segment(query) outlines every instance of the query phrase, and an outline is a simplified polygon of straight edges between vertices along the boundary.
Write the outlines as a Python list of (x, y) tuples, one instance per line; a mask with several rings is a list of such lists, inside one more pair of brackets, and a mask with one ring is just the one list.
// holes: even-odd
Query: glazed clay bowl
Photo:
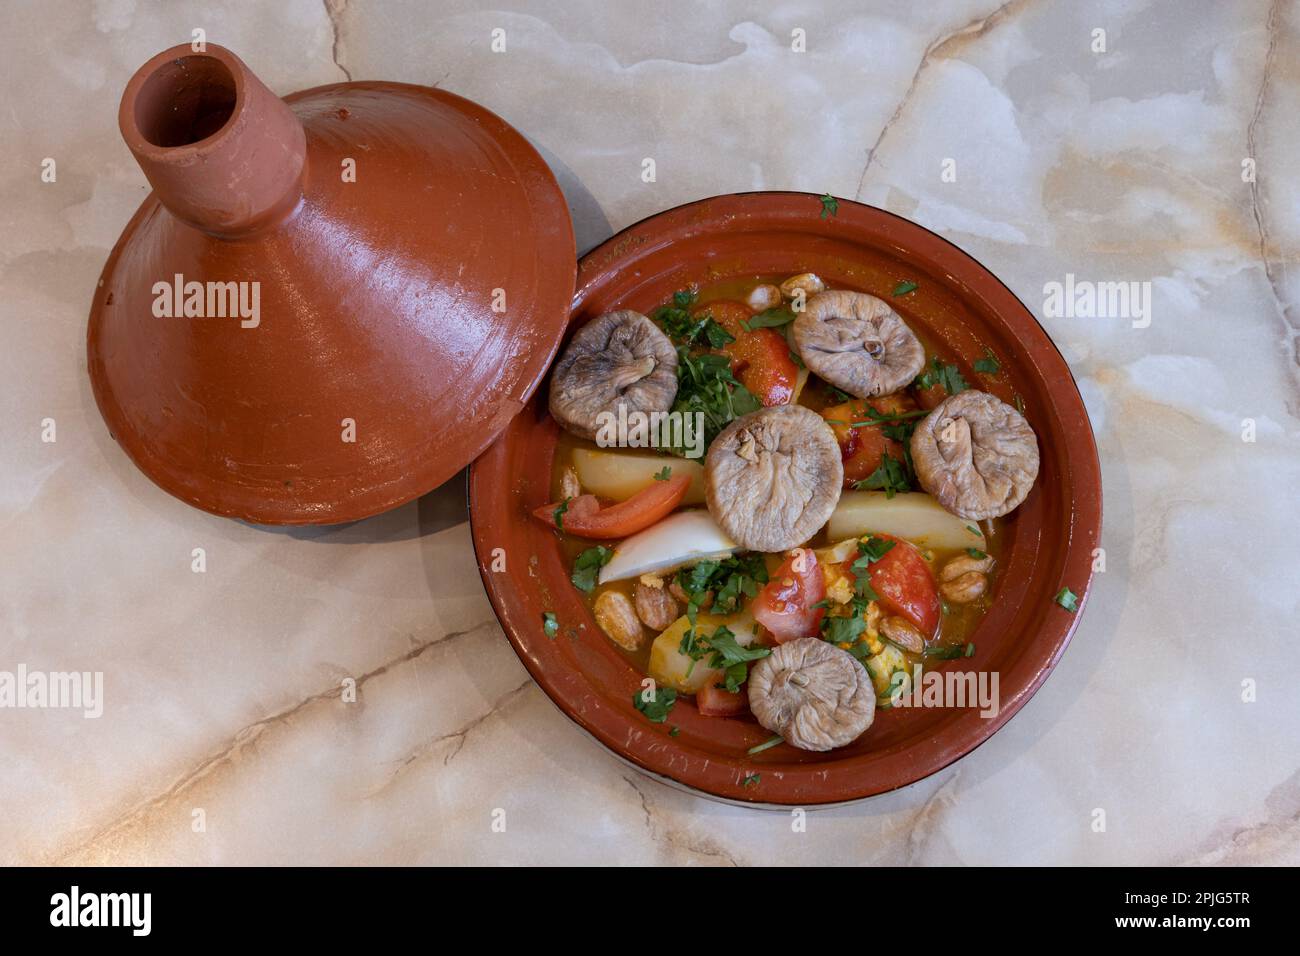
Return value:
[[(966, 377), (1009, 403), (1019, 398), (1041, 446), (1041, 468), (1032, 494), (1005, 522), (1002, 559), (991, 606), (971, 638), (977, 649), (971, 657), (940, 664), (938, 669), (997, 672), (1001, 708), (990, 718), (973, 708), (884, 710), (861, 739), (830, 753), (808, 753), (784, 745), (750, 756), (745, 752), (771, 736), (753, 720), (701, 717), (689, 698), (677, 701), (666, 724), (651, 724), (632, 705), (642, 677), (601, 631), (570, 579), (555, 533), (529, 516), (550, 498), (550, 473), (559, 430), (547, 413), (544, 388), (471, 468), (471, 524), (481, 575), (502, 626), (529, 672), (563, 712), (613, 752), (651, 775), (727, 800), (763, 805), (833, 804), (868, 797), (920, 780), (970, 752), (1004, 725), (1040, 687), (1064, 651), (1079, 618), (1053, 601), (1067, 585), (1085, 603), (1101, 521), (1101, 476), (1089, 419), (1067, 364), (1027, 308), (982, 265), (934, 233), (882, 210), (839, 199), (837, 215), (824, 217), (818, 196), (790, 193), (756, 193), (719, 197), (679, 207), (636, 224), (589, 253), (580, 264), (569, 332), (611, 308), (649, 311), (679, 288), (736, 277), (816, 272), (834, 286), (882, 294)], [(971, 367), (988, 347), (1003, 367), (991, 382)], [(561, 630), (551, 639), (543, 631), (543, 612), (555, 612)], [(914, 294), (891, 299), (893, 289), (905, 279), (918, 283)]]

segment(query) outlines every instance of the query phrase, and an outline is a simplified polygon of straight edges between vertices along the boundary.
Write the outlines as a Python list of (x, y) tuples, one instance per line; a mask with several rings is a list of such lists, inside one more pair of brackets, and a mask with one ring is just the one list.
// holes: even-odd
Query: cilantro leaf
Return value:
[(662, 470), (654, 474), (654, 480), (659, 481), (667, 481), (671, 477), (672, 471), (672, 466), (665, 466)]
[(794, 321), (795, 315), (788, 307), (779, 306), (764, 311), (750, 318), (747, 323), (750, 329), (772, 328), (785, 326)]
[(569, 503), (572, 500), (571, 497), (565, 497), (553, 511), (553, 516), (556, 528), (563, 531), (563, 516), (568, 511)]
[(600, 569), (609, 562), (613, 555), (612, 549), (602, 546), (596, 546), (585, 550), (578, 555), (574, 562), (571, 578), (572, 583), (579, 589), (586, 593), (590, 593), (596, 585)]
[(1078, 596), (1067, 587), (1063, 587), (1054, 599), (1057, 604), (1069, 612), (1074, 613), (1078, 607)]
[(991, 349), (985, 347), (985, 357), (975, 360), (973, 364), (974, 370), (979, 373), (993, 375), (998, 373), (1001, 367), (1000, 363)]
[(911, 491), (911, 485), (904, 461), (894, 458), (886, 452), (882, 455), (881, 464), (868, 477), (855, 483), (856, 490), (884, 490), (888, 499), (892, 499), (896, 493)]
[(558, 619), (554, 613), (548, 611), (543, 613), (543, 629), (547, 637), (553, 639), (558, 632), (559, 626)]
[(892, 295), (896, 297), (910, 293), (918, 288), (918, 284), (911, 280), (904, 280), (897, 285), (894, 289)]
[[(674, 689), (660, 687), (653, 690), (644, 690), (635, 692), (632, 699), (635, 707), (640, 712), (652, 723), (664, 723), (677, 698), (677, 693)], [(645, 699), (648, 694), (651, 700)]]
[(820, 218), (824, 219), (836, 216), (838, 212), (838, 200), (828, 193), (819, 197), (822, 207)]
[(932, 358), (931, 367), (918, 376), (914, 383), (917, 388), (924, 390), (938, 385), (942, 386), (949, 395), (955, 395), (970, 387), (962, 376), (956, 365), (943, 363), (936, 354)]

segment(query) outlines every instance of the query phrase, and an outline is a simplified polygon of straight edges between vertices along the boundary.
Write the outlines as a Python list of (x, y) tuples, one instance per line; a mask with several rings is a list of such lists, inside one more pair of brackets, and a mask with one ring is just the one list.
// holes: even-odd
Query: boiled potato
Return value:
[[(680, 643), (690, 624), (688, 618), (684, 615), (675, 621), (656, 638), (651, 648), (648, 671), (650, 675), (659, 685), (672, 688), (681, 693), (694, 694), (709, 683), (723, 681), (723, 671), (707, 665), (706, 659), (694, 661), (679, 650)], [(729, 617), (699, 614), (697, 618), (697, 638), (710, 636), (719, 627), (724, 625), (731, 630), (740, 646), (748, 646), (755, 638), (755, 625), (748, 613)]]
[(573, 461), (581, 485), (589, 493), (620, 501), (625, 500), (655, 482), (655, 475), (661, 473), (665, 467), (670, 468), (672, 477), (687, 475), (691, 477), (691, 484), (684, 499), (683, 504), (699, 504), (705, 502), (704, 485), (704, 470), (701, 461), (642, 452), (574, 448)]
[(900, 685), (902, 695), (909, 694), (911, 687), (911, 672), (906, 658), (902, 651), (891, 643), (885, 643), (880, 653), (867, 658), (863, 662), (870, 676), (878, 697), (887, 699), (893, 691), (892, 677), (896, 671), (902, 671), (905, 676)]
[(832, 540), (864, 536), (873, 533), (890, 534), (924, 547), (937, 548), (980, 548), (986, 541), (975, 523), (952, 515), (925, 493), (900, 493), (889, 499), (884, 492), (866, 491), (845, 491), (827, 524), (827, 535)]

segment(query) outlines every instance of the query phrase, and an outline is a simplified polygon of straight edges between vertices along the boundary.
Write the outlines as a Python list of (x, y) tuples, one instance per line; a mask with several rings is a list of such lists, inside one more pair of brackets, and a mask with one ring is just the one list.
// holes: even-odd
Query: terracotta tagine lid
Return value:
[(184, 44), (153, 57), (128, 82), (118, 116), (122, 134), (153, 188), (109, 256), (91, 307), (88, 335), (89, 371), (95, 398), (112, 435), (141, 470), (166, 491), (206, 511), (265, 524), (322, 524), (355, 520), (387, 510), (433, 489), (471, 461), (522, 408), (550, 364), (566, 324), (577, 269), (572, 226), (563, 195), (545, 163), (519, 133), (486, 109), (442, 90), (385, 82), (342, 83), (277, 98), (230, 51), (210, 44), (201, 53)]

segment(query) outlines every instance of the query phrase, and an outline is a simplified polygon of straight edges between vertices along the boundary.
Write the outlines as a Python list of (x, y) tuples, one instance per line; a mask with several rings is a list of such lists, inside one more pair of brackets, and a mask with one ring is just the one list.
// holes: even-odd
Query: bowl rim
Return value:
[[(512, 429), (507, 428), (470, 467), (465, 486), (472, 542), (481, 579), (497, 619), (520, 660), (554, 706), (613, 755), (653, 779), (720, 802), (759, 809), (782, 810), (798, 806), (827, 808), (847, 805), (899, 790), (942, 771), (984, 744), (1014, 716), (1042, 686), (1063, 655), (1077, 629), (1091, 594), (1093, 574), (1090, 547), (1083, 575), (1072, 575), (1072, 583), (1082, 580), (1076, 611), (1034, 632), (1033, 675), (1005, 697), (997, 716), (981, 722), (979, 732), (946, 747), (930, 741), (907, 745), (909, 750), (926, 744), (929, 759), (885, 786), (837, 788), (818, 797), (805, 794), (794, 800), (779, 792), (748, 795), (733, 788), (718, 788), (685, 778), (664, 760), (652, 760), (631, 751), (606, 723), (579, 711), (557, 691), (556, 683), (514, 625), (495, 573), (487, 567), (491, 549), (483, 539), (483, 521), (475, 519), (487, 489), (475, 490), (490, 468), (492, 455), (504, 446)], [(1100, 542), (1103, 509), (1100, 461), (1090, 418), (1070, 365), (1036, 316), (997, 275), (956, 244), (928, 228), (889, 211), (858, 201), (835, 197), (841, 213), (885, 223), (930, 243), (935, 243), (970, 276), (993, 282), (990, 288), (1002, 298), (1048, 360), (1057, 366), (1069, 388), (1052, 391), (1053, 411), (1067, 410), (1086, 427), (1073, 430), (1066, 444), (1073, 483), (1088, 492), (1082, 512), (1077, 498), (1069, 500), (1066, 527), (1070, 533), (1062, 548), (1062, 561), (1079, 565), (1079, 551)], [(630, 240), (665, 221), (673, 223), (707, 207), (714, 218), (741, 213), (752, 203), (776, 200), (821, 201), (821, 194), (782, 190), (738, 192), (703, 198), (646, 216), (623, 228), (584, 254), (579, 263), (571, 319), (582, 310), (592, 275), (599, 276), (597, 258), (616, 262), (637, 245)], [(1018, 331), (1002, 309), (989, 309), (1009, 331)], [(944, 278), (966, 286), (963, 276), (949, 270)], [(1028, 374), (1045, 382), (1047, 377), (1036, 364)], [(937, 264), (932, 258), (919, 264), (932, 270)], [(830, 770), (834, 764), (806, 765)]]

